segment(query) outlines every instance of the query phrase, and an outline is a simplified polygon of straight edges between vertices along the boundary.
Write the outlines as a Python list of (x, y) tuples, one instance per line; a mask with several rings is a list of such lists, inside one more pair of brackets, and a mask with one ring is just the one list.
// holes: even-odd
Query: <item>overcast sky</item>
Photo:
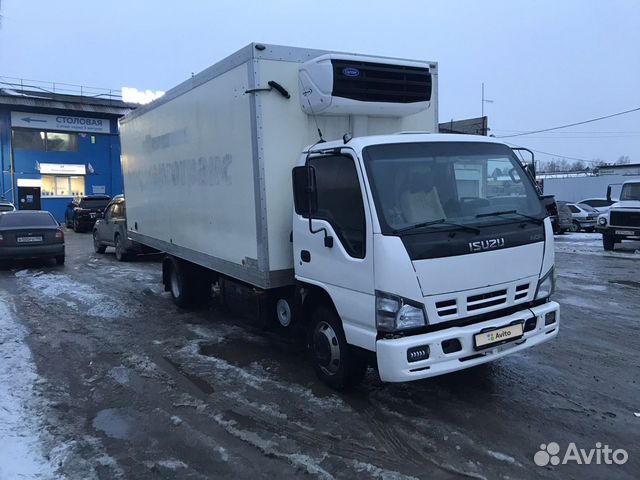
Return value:
[[(343, 0), (216, 1), (116, 0), (99, 2), (84, 0), (1, 0), (0, 75), (119, 89), (124, 86), (165, 91), (252, 41), (435, 61), (439, 63), (440, 121), (481, 116), (481, 84), (485, 81), (485, 96), (494, 102), (484, 104), (492, 133), (497, 136), (566, 124), (640, 107), (640, 0), (463, 1)], [(640, 111), (626, 115), (564, 130), (514, 138), (508, 141), (560, 156), (611, 161), (628, 154), (633, 162), (640, 162)], [(539, 154), (539, 159), (550, 160), (550, 156)]]

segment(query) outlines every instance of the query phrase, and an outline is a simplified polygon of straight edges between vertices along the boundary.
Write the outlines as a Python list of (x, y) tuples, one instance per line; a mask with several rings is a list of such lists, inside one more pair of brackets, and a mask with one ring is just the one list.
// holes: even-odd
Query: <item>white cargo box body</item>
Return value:
[[(403, 131), (434, 131), (437, 127), (437, 65), (432, 62), (419, 62), (260, 44), (251, 44), (241, 50), (176, 87), (154, 102), (136, 110), (120, 121), (120, 131), (128, 226), (131, 237), (137, 241), (261, 288), (272, 288), (293, 283), (292, 245), (290, 241), (292, 210), (291, 172), (305, 147), (318, 141), (318, 126), (326, 140), (337, 139), (355, 130), (357, 134), (385, 134)], [(387, 64), (399, 63), (427, 68), (430, 74), (430, 102), (420, 111), (401, 116), (396, 105), (389, 116), (378, 103), (371, 102), (373, 115), (364, 115), (361, 101), (355, 110), (336, 96), (330, 109), (314, 116), (308, 113), (310, 101), (303, 108), (304, 92), (317, 87), (300, 71), (306, 61), (330, 62), (333, 57), (366, 61)], [(268, 90), (268, 81), (275, 81), (291, 94), (288, 99), (274, 89)], [(357, 69), (344, 67), (345, 74), (353, 75)], [(323, 102), (317, 95), (314, 101)]]

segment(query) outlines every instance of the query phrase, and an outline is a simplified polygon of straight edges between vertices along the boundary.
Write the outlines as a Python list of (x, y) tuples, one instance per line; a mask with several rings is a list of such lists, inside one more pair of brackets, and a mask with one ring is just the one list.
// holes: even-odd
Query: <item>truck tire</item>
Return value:
[(320, 304), (313, 313), (309, 325), (307, 347), (310, 359), (318, 377), (324, 382), (338, 390), (348, 390), (358, 385), (364, 378), (368, 365), (366, 359), (355, 349), (347, 344), (340, 319), (333, 309)]
[(603, 239), (603, 247), (605, 251), (613, 251), (615, 246), (615, 238), (613, 235), (607, 234), (603, 234), (602, 241)]
[(104, 254), (106, 250), (106, 247), (100, 242), (97, 230), (93, 230), (93, 244), (95, 253), (102, 254)]
[(169, 291), (175, 304), (181, 308), (187, 308), (202, 304), (209, 300), (211, 293), (211, 279), (202, 274), (196, 266), (173, 257), (168, 257), (167, 285)]

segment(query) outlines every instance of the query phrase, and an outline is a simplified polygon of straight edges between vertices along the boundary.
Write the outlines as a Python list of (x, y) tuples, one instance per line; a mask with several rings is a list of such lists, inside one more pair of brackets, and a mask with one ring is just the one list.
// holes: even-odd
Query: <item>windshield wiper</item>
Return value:
[(424, 228), (432, 225), (441, 224), (447, 224), (455, 227), (459, 229), (474, 233), (480, 233), (480, 229), (473, 227), (450, 222), (443, 218), (437, 220), (426, 222), (419, 223), (398, 229), (393, 230), (392, 233), (397, 234), (405, 232)]
[(515, 210), (510, 210), (508, 211), (499, 211), (487, 213), (479, 214), (476, 215), (476, 218), (479, 218), (493, 216), (497, 216), (511, 214), (515, 214), (533, 221), (537, 224), (542, 225), (543, 221), (542, 219), (527, 215), (519, 212)]

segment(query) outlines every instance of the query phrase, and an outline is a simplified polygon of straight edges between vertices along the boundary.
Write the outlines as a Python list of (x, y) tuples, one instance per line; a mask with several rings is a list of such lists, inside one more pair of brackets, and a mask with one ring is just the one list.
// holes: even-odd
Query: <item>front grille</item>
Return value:
[(610, 224), (616, 226), (640, 227), (640, 212), (624, 211), (610, 211)]
[(436, 302), (436, 307), (439, 318), (440, 317), (448, 316), (457, 314), (457, 303), (455, 299), (451, 299), (453, 300), (448, 300), (444, 301)]
[(505, 303), (507, 299), (507, 290), (505, 289), (495, 291), (467, 297), (467, 311), (471, 311), (485, 308)]
[(515, 300), (519, 300), (527, 297), (529, 289), (530, 283), (526, 283), (526, 284), (517, 285), (515, 295)]
[(432, 88), (432, 77), (428, 68), (357, 61), (352, 61), (332, 59), (333, 73), (333, 96), (368, 102), (411, 103), (430, 101)]

